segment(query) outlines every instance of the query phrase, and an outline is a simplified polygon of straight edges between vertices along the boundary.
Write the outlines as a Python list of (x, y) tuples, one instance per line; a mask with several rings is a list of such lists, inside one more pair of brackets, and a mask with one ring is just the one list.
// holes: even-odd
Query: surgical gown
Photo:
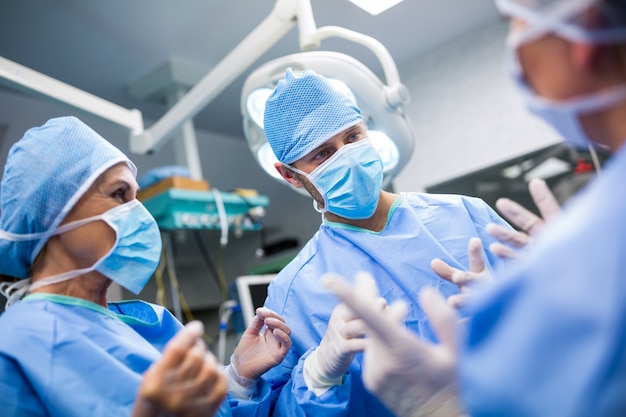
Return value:
[[(339, 300), (320, 284), (320, 277), (326, 272), (335, 272), (351, 280), (359, 270), (369, 271), (375, 279), (382, 295), (388, 303), (401, 299), (408, 303), (409, 310), (406, 322), (408, 327), (426, 339), (433, 340), (434, 334), (416, 300), (419, 291), (426, 286), (436, 287), (446, 296), (459, 292), (456, 286), (438, 277), (430, 268), (432, 258), (439, 258), (456, 268), (469, 269), (468, 244), (471, 237), (480, 237), (487, 246), (495, 240), (485, 232), (485, 227), (490, 221), (511, 227), (480, 199), (451, 195), (435, 195), (418, 193), (400, 194), (391, 208), (385, 228), (378, 233), (339, 223), (326, 222), (289, 265), (269, 285), (266, 306), (282, 314), (292, 331), (293, 347), (281, 365), (269, 371), (265, 376), (272, 384), (285, 383), (273, 416), (321, 415), (330, 416), (388, 416), (392, 415), (376, 398), (365, 390), (361, 378), (362, 354), (357, 355), (344, 379), (343, 384), (335, 386), (319, 397), (308, 390), (303, 378), (303, 360), (318, 346), (325, 333), (332, 310)], [(489, 270), (500, 261), (489, 253), (485, 253)]]
[(508, 276), (504, 277), (501, 284), (480, 296), (472, 308), (475, 312), (460, 360), (460, 373), (463, 402), (472, 416), (626, 416), (626, 187), (626, 148), (622, 148), (604, 168), (601, 174), (577, 197), (565, 206), (561, 216), (546, 227), (519, 264), (511, 265)]
[[(139, 301), (129, 301), (109, 304), (109, 309), (81, 299), (51, 294), (38, 293), (26, 297), (0, 315), (0, 415), (25, 417), (38, 416), (80, 417), (91, 416), (130, 416), (142, 375), (152, 363), (160, 357), (165, 345), (183, 325), (162, 307)], [(266, 402), (230, 400), (233, 406), (241, 406), (242, 415), (269, 415), (270, 389), (260, 388)], [(226, 399), (216, 415), (221, 417), (239, 414), (232, 411)]]

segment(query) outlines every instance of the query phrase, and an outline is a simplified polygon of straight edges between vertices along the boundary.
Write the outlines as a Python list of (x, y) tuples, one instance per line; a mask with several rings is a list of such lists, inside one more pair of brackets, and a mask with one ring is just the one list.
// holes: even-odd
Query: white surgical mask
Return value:
[[(16, 241), (33, 240), (61, 234), (75, 229), (88, 223), (101, 220), (107, 223), (116, 232), (116, 241), (108, 253), (89, 267), (70, 271), (44, 278), (27, 287), (29, 291), (48, 285), (65, 281), (92, 271), (98, 271), (123, 287), (136, 294), (140, 292), (152, 275), (159, 262), (161, 250), (161, 239), (158, 227), (153, 217), (138, 200), (133, 200), (127, 203), (120, 205), (101, 214), (65, 224), (52, 231), (23, 235), (18, 235), (4, 232), (0, 234), (0, 238)], [(24, 293), (24, 284), (14, 286), (21, 287), (18, 291)]]

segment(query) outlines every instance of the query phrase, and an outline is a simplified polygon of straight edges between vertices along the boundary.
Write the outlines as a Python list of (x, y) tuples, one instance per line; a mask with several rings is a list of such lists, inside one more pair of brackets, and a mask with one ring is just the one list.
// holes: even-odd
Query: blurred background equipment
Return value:
[(483, 169), (446, 181), (428, 186), (426, 191), (434, 193), (464, 194), (481, 198), (494, 208), (497, 198), (507, 197), (521, 204), (538, 215), (540, 214), (533, 202), (528, 190), (528, 182), (535, 177), (544, 179), (561, 205), (562, 205), (595, 177), (608, 157), (602, 150), (591, 148), (587, 150), (574, 149), (562, 143), (558, 143)]

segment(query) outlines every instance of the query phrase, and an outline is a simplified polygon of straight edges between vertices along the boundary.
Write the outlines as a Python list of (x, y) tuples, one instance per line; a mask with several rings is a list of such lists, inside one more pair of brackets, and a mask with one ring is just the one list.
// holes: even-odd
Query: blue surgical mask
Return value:
[(3, 236), (3, 238), (14, 240), (32, 240), (64, 233), (91, 222), (101, 220), (107, 223), (116, 232), (116, 241), (108, 253), (90, 267), (69, 271), (44, 278), (30, 285), (29, 291), (48, 285), (68, 280), (92, 271), (98, 271), (121, 286), (136, 294), (140, 292), (151, 277), (159, 263), (161, 251), (161, 236), (157, 225), (153, 217), (138, 200), (134, 200), (107, 211), (103, 214), (68, 223), (52, 231), (27, 235), (17, 235)]
[(508, 62), (510, 74), (522, 96), (529, 111), (546, 122), (571, 146), (584, 150), (594, 143), (588, 135), (581, 124), (579, 116), (604, 110), (626, 100), (626, 85), (618, 86), (608, 90), (576, 97), (568, 100), (557, 101), (544, 98), (536, 94), (528, 84), (524, 76), (522, 68), (518, 58), (517, 49), (523, 44), (536, 38), (540, 33), (529, 31), (515, 34), (509, 37), (507, 44)]
[(303, 172), (292, 167), (288, 168), (305, 176), (318, 191), (324, 200), (324, 207), (320, 212), (330, 212), (344, 218), (356, 220), (370, 218), (374, 213), (378, 204), (382, 186), (383, 166), (379, 155), (369, 139), (363, 139), (357, 142), (343, 146), (309, 174)]

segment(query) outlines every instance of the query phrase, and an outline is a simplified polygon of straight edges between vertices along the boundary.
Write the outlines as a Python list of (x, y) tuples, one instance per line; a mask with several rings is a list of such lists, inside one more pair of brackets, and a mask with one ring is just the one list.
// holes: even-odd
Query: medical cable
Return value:
[(596, 150), (592, 144), (589, 144), (588, 146), (590, 153), (591, 158), (596, 172), (596, 174), (600, 174), (602, 169), (601, 166), (598, 155), (596, 151)]
[(219, 327), (218, 350), (218, 359), (221, 364), (224, 364), (225, 360), (225, 353), (226, 335), (228, 327), (228, 323), (232, 313), (237, 311), (241, 311), (240, 306), (233, 300), (228, 300), (220, 304), (218, 311), (219, 321), (220, 319)]
[(220, 221), (221, 228), (221, 232), (220, 243), (222, 247), (226, 246), (228, 242), (228, 221), (224, 205), (224, 203), (219, 190), (213, 187), (212, 191), (214, 195), (219, 217)]
[[(167, 270), (171, 285), (172, 297), (176, 317), (182, 322), (183, 313), (187, 321), (193, 321), (195, 318), (191, 311), (191, 310), (184, 294), (180, 288), (179, 282), (175, 270), (174, 265), (167, 261), (167, 256), (165, 261)], [(170, 259), (173, 259), (172, 249), (170, 243), (172, 239), (164, 239), (164, 250), (169, 252)], [(207, 339), (208, 337), (205, 333), (204, 338)]]

